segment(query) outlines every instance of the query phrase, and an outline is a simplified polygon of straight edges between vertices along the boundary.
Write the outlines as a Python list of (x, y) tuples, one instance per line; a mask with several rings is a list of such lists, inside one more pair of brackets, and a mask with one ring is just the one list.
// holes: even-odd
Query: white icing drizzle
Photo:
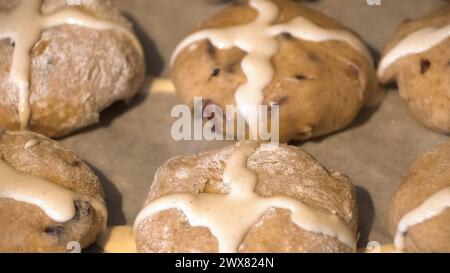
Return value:
[(28, 141), (24, 146), (25, 149), (29, 149), (39, 144), (39, 140), (35, 139), (32, 139)]
[(406, 37), (401, 41), (385, 55), (381, 61), (378, 71), (378, 77), (380, 78), (384, 77), (384, 75), (387, 69), (398, 60), (409, 55), (421, 53), (426, 51), (437, 45), (449, 37), (450, 37), (450, 24), (440, 28), (430, 27), (424, 28), (417, 31), (411, 34)]
[(182, 211), (192, 226), (200, 226), (208, 228), (218, 241), (220, 253), (232, 253), (237, 252), (238, 248), (250, 227), (257, 222), (266, 211), (272, 208), (281, 208), (291, 210), (291, 220), (301, 228), (305, 230), (330, 236), (339, 240), (350, 247), (355, 249), (355, 238), (348, 225), (341, 220), (338, 216), (321, 209), (312, 208), (293, 198), (280, 196), (267, 198), (260, 196), (254, 192), (257, 181), (257, 175), (247, 168), (248, 158), (255, 152), (256, 143), (239, 143), (228, 162), (223, 175), (224, 182), (230, 189), (229, 194), (213, 194), (201, 193), (197, 195), (185, 194), (173, 194), (162, 197), (153, 201), (140, 212), (135, 221), (135, 229), (137, 229), (140, 223), (152, 215), (162, 211), (176, 208)]
[(27, 130), (31, 115), (29, 78), (30, 76), (31, 58), (30, 53), (35, 44), (40, 38), (43, 31), (48, 28), (65, 24), (74, 25), (96, 29), (117, 29), (126, 35), (142, 57), (143, 51), (139, 42), (132, 32), (120, 25), (107, 21), (96, 18), (74, 7), (68, 7), (63, 10), (50, 15), (42, 15), (41, 10), (43, 0), (21, 0), (16, 8), (9, 13), (0, 13), (0, 39), (9, 38), (14, 41), (15, 45), (9, 76), (11, 80), (17, 87), (19, 91), (18, 108), (20, 124), (22, 130)]
[(308, 19), (302, 17), (298, 17), (286, 24), (280, 25), (270, 25), (278, 17), (279, 11), (278, 7), (272, 1), (266, 0), (250, 0), (250, 6), (257, 10), (259, 14), (255, 21), (248, 24), (232, 27), (220, 29), (208, 29), (197, 32), (189, 36), (181, 42), (174, 52), (171, 62), (173, 64), (177, 56), (181, 52), (187, 47), (196, 42), (207, 39), (216, 47), (220, 49), (229, 49), (233, 47), (239, 48), (247, 53), (241, 64), (244, 73), (247, 79), (246, 83), (240, 86), (235, 93), (235, 100), (241, 114), (247, 121), (250, 131), (251, 136), (258, 136), (257, 126), (258, 114), (255, 106), (263, 104), (263, 91), (269, 85), (273, 78), (274, 74), (274, 69), (271, 62), (272, 57), (277, 53), (279, 46), (275, 37), (282, 33), (289, 33), (299, 39), (317, 42), (322, 42), (330, 40), (341, 41), (347, 43), (364, 55), (373, 65), (373, 61), (370, 53), (362, 42), (354, 35), (350, 31), (324, 29), (316, 25)]
[(74, 205), (75, 200), (89, 203), (95, 210), (100, 212), (104, 220), (103, 224), (106, 228), (107, 210), (104, 203), (86, 195), (77, 193), (55, 184), (42, 178), (18, 171), (2, 160), (0, 160), (0, 198), (6, 198), (31, 204), (37, 206), (43, 210), (47, 216), (57, 222), (63, 223), (73, 219), (76, 213)]
[(394, 240), (395, 247), (399, 250), (403, 250), (405, 246), (405, 235), (409, 228), (415, 225), (422, 223), (443, 213), (446, 209), (450, 208), (450, 186), (438, 192), (430, 197), (426, 200), (418, 207), (403, 216), (401, 220), (398, 225), (396, 234)]

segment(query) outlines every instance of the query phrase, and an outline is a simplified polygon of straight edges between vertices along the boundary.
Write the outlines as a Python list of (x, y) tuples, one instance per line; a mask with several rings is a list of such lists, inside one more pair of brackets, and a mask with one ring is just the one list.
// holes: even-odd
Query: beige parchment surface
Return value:
[[(99, 123), (60, 141), (86, 160), (100, 178), (105, 189), (109, 212), (109, 225), (132, 224), (143, 203), (157, 168), (173, 156), (195, 153), (231, 144), (222, 142), (175, 142), (169, 134), (173, 121), (170, 117), (171, 108), (179, 102), (175, 94), (158, 92), (149, 95), (148, 84), (142, 88), (142, 93), (129, 105), (117, 104), (104, 112)], [(411, 117), (405, 105), (393, 86), (379, 108), (363, 110), (352, 126), (338, 133), (306, 143), (294, 143), (308, 151), (326, 166), (347, 174), (358, 188), (358, 196), (361, 240), (360, 247), (371, 241), (377, 241), (383, 244), (392, 243), (386, 227), (387, 209), (391, 197), (409, 167), (419, 155), (448, 138), (425, 129)], [(222, 7), (221, 1), (195, 0), (118, 0), (118, 4), (129, 18), (135, 22), (137, 31), (146, 51), (149, 74), (166, 77), (168, 73), (168, 61), (175, 46), (198, 23)], [(444, 4), (443, 0), (381, 0), (381, 6), (369, 6), (365, 0), (318, 0), (306, 4), (338, 19), (361, 35), (372, 48), (376, 57), (391, 37), (397, 25), (405, 19), (420, 16)]]

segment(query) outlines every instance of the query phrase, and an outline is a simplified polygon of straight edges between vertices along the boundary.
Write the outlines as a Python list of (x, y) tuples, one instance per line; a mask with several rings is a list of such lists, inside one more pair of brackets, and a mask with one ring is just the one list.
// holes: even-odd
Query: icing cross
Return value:
[(262, 197), (254, 192), (257, 181), (257, 175), (247, 168), (247, 160), (256, 150), (258, 144), (241, 142), (236, 148), (225, 167), (223, 177), (224, 183), (231, 191), (227, 194), (213, 194), (201, 193), (197, 195), (187, 194), (173, 194), (161, 197), (153, 201), (140, 212), (135, 221), (135, 230), (147, 218), (159, 212), (175, 208), (182, 211), (192, 226), (198, 226), (207, 227), (218, 241), (220, 253), (232, 253), (237, 252), (240, 244), (251, 226), (256, 223), (266, 211), (272, 208), (281, 208), (291, 210), (291, 220), (302, 229), (336, 238), (353, 249), (355, 248), (355, 238), (348, 225), (337, 216), (322, 209), (311, 208), (296, 199), (288, 197)]
[(378, 71), (378, 77), (380, 78), (384, 77), (386, 70), (393, 64), (398, 60), (409, 55), (421, 53), (426, 51), (437, 45), (446, 39), (450, 37), (450, 24), (440, 28), (430, 27), (424, 28), (412, 33), (406, 37), (395, 46), (385, 55), (381, 61)]
[(421, 205), (403, 216), (398, 225), (396, 233), (394, 240), (395, 247), (399, 250), (403, 250), (405, 246), (404, 239), (405, 241), (405, 235), (410, 227), (422, 223), (439, 215), (445, 211), (446, 209), (450, 208), (450, 187), (448, 187), (436, 193), (423, 202)]
[(196, 42), (207, 39), (216, 47), (220, 49), (228, 49), (235, 47), (247, 52), (247, 56), (243, 59), (241, 65), (247, 81), (236, 90), (235, 95), (235, 99), (241, 115), (245, 118), (250, 129), (250, 135), (255, 138), (258, 134), (257, 126), (258, 114), (255, 106), (263, 104), (263, 91), (269, 85), (273, 78), (274, 74), (274, 69), (271, 62), (272, 57), (277, 53), (279, 46), (276, 39), (276, 36), (283, 33), (289, 33), (297, 38), (310, 41), (321, 42), (330, 40), (341, 41), (347, 43), (365, 56), (373, 64), (372, 57), (367, 49), (360, 39), (348, 31), (340, 30), (332, 30), (321, 28), (309, 20), (303, 17), (297, 17), (287, 24), (277, 25), (271, 25), (272, 22), (277, 19), (279, 12), (278, 6), (269, 0), (249, 0), (250, 6), (257, 10), (259, 14), (256, 20), (248, 24), (221, 29), (209, 29), (200, 31), (193, 34), (184, 39), (176, 49), (172, 58), (172, 65), (180, 52), (190, 45)]
[(48, 15), (42, 15), (41, 10), (43, 0), (21, 0), (16, 8), (9, 13), (0, 13), (0, 39), (10, 38), (14, 43), (14, 51), (9, 74), (10, 79), (17, 87), (19, 92), (18, 101), (18, 111), (21, 130), (26, 130), (28, 126), (31, 115), (30, 96), (30, 86), (29, 79), (30, 75), (31, 59), (30, 53), (35, 44), (40, 38), (43, 30), (53, 27), (66, 24), (105, 30), (106, 29), (117, 29), (126, 35), (130, 40), (134, 47), (138, 50), (139, 54), (144, 55), (139, 42), (132, 32), (123, 26), (107, 21), (96, 18), (74, 7), (68, 7), (61, 11)]
[(42, 209), (47, 216), (57, 222), (63, 223), (73, 219), (76, 213), (74, 205), (74, 201), (80, 201), (87, 202), (95, 209), (100, 212), (103, 217), (103, 225), (106, 229), (107, 211), (105, 204), (87, 195), (77, 193), (39, 177), (24, 173), (18, 171), (4, 161), (0, 159), (0, 198), (9, 198), (17, 201), (24, 202), (35, 205)]

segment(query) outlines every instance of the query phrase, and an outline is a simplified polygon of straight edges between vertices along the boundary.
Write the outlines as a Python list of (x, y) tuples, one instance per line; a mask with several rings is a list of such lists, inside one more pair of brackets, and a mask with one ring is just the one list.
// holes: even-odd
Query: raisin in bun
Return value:
[[(377, 90), (376, 76), (371, 55), (356, 34), (336, 21), (319, 12), (303, 6), (295, 1), (281, 0), (251, 0), (247, 1), (237, 1), (205, 21), (176, 48), (172, 62), (172, 77), (180, 97), (183, 103), (193, 106), (195, 97), (202, 97), (206, 104), (220, 105), (224, 110), (226, 105), (237, 105), (240, 113), (246, 120), (250, 131), (255, 130), (249, 106), (264, 105), (271, 106), (280, 105), (280, 141), (284, 142), (294, 139), (304, 140), (334, 132), (348, 126), (354, 119), (360, 110)], [(236, 117), (227, 117), (230, 121)]]
[(81, 159), (55, 142), (42, 135), (29, 132), (14, 132), (1, 130), (0, 135), (0, 219), (0, 252), (66, 252), (73, 242), (79, 243), (82, 248), (87, 246), (94, 242), (97, 236), (106, 227), (107, 215), (103, 190), (97, 177)]
[(408, 105), (411, 112), (417, 120), (434, 131), (450, 134), (450, 16), (450, 4), (422, 18), (406, 21), (399, 27), (394, 36), (385, 49), (378, 73), (380, 79), (384, 84), (395, 80), (398, 85), (400, 94)]
[(322, 166), (303, 150), (292, 146), (267, 147), (251, 142), (241, 142), (236, 145), (195, 155), (178, 157), (168, 161), (157, 172), (143, 210), (139, 214), (135, 222), (136, 245), (139, 252), (355, 252), (357, 223), (357, 211), (354, 186), (347, 177), (337, 172), (329, 170)]
[(142, 49), (131, 28), (131, 24), (121, 15), (111, 1), (90, 0), (86, 1), (79, 1), (79, 5), (68, 5), (74, 1), (52, 0), (36, 0), (30, 1), (20, 0), (0, 0), (0, 126), (11, 130), (28, 129), (52, 137), (64, 136), (80, 128), (97, 122), (101, 111), (116, 101), (130, 101), (137, 92), (144, 78), (145, 68)]

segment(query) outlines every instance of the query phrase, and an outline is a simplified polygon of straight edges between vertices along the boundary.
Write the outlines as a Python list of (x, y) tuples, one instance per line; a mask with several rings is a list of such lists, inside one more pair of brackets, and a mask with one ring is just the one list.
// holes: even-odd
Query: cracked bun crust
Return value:
[[(320, 209), (337, 216), (351, 233), (351, 237), (355, 240), (357, 229), (357, 208), (354, 188), (348, 177), (334, 171), (329, 171), (303, 150), (292, 146), (281, 145), (273, 150), (263, 150), (259, 146), (247, 160), (246, 167), (258, 177), (254, 192), (261, 197), (287, 196), (301, 202), (311, 208)], [(196, 196), (202, 193), (215, 194), (229, 194), (229, 186), (224, 183), (224, 171), (232, 155), (237, 150), (236, 145), (219, 150), (211, 151), (195, 155), (178, 157), (168, 161), (157, 172), (146, 202), (146, 206), (161, 197), (177, 193), (189, 193)], [(302, 229), (291, 220), (291, 210), (272, 207), (266, 210), (249, 228), (239, 244), (238, 252), (350, 252), (355, 251), (351, 247), (332, 237)], [(136, 241), (138, 252), (218, 252), (218, 240), (207, 227), (192, 226), (181, 210), (175, 208), (161, 211), (144, 219), (135, 226)]]

